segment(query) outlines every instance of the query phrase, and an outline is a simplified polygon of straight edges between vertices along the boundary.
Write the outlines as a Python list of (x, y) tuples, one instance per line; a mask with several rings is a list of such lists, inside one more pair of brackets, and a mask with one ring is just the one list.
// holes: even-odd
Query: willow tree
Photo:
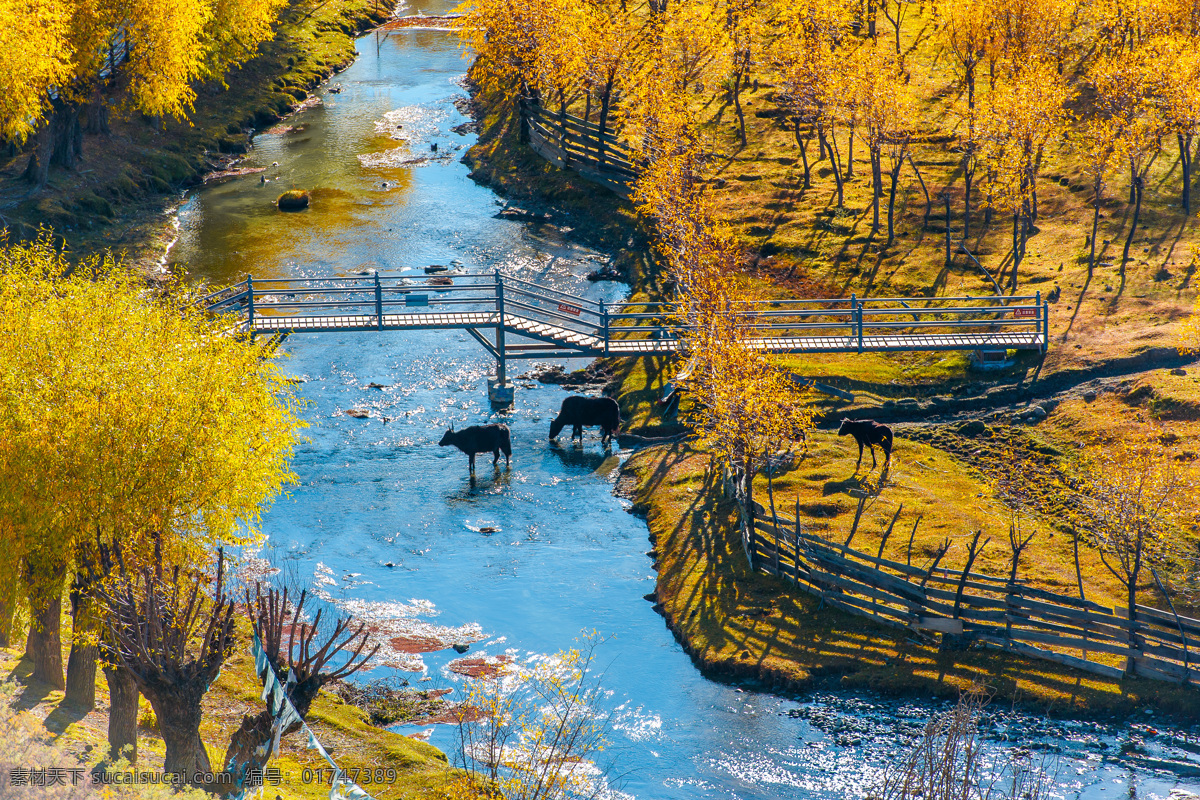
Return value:
[[(28, 649), (37, 679), (64, 687), (58, 615), (66, 576), (84, 557), (90, 543), (120, 540), (132, 567), (150, 556), (152, 538), (203, 544), (252, 540), (263, 508), (293, 478), (288, 464), (299, 423), (294, 415), (295, 401), (280, 370), (256, 345), (224, 334), (220, 321), (208, 318), (186, 299), (151, 294), (136, 275), (106, 256), (72, 264), (44, 233), (35, 243), (0, 247), (0, 403), (0, 518), (5, 519), (0, 559), (7, 574), (22, 576), (32, 618)], [(95, 661), (81, 674), (71, 680), (92, 680)]]
[[(82, 152), (82, 114), (87, 108), (89, 128), (104, 129), (110, 106), (154, 117), (186, 118), (193, 108), (196, 81), (221, 78), (231, 68), (254, 56), (260, 43), (272, 37), (272, 23), (286, 0), (115, 0), (103, 3), (30, 0), (21, 6), (42, 10), (20, 15), (29, 25), (19, 33), (35, 46), (49, 34), (57, 37), (38, 57), (30, 59), (42, 76), (38, 88), (53, 87), (53, 93), (43, 93), (41, 102), (20, 109), (29, 113), (26, 124), (37, 129), (37, 146), (28, 163), (26, 177), (40, 186), (45, 184), (52, 164), (72, 169)], [(24, 62), (0, 56), (0, 86), (29, 84)], [(57, 54), (70, 55), (66, 68), (47, 69), (44, 65)], [(37, 28), (42, 17), (54, 22), (44, 31)]]
[(67, 4), (61, 0), (0, 0), (0, 18), (6, 22), (0, 29), (0, 84), (5, 88), (0, 94), (0, 139), (22, 143), (36, 130), (37, 123), (49, 108), (52, 88), (67, 80), (72, 68), (72, 51), (68, 41), (70, 12)]

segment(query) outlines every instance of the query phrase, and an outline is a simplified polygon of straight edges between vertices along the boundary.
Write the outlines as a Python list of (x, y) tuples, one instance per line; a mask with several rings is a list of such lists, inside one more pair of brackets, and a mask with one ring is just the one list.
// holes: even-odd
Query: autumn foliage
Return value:
[[(183, 295), (165, 297), (150, 291), (143, 280), (109, 256), (97, 256), (74, 264), (44, 235), (35, 242), (0, 249), (0, 423), (0, 563), (8, 576), (0, 602), (0, 633), (11, 633), (14, 612), (28, 601), (32, 622), (29, 641), (37, 678), (63, 686), (58, 636), (59, 608), (67, 576), (94, 569), (97, 545), (119, 541), (135, 570), (154, 552), (157, 538), (171, 563), (190, 563), (193, 554), (215, 543), (251, 541), (264, 506), (293, 478), (288, 463), (300, 423), (294, 413), (296, 402), (280, 369), (251, 343), (226, 335), (219, 322), (204, 315)], [(86, 628), (87, 614), (76, 614), (76, 626)]]
[(82, 151), (82, 130), (104, 131), (110, 111), (183, 119), (191, 112), (197, 81), (222, 79), (228, 70), (256, 55), (259, 44), (273, 36), (272, 24), (286, 0), (117, 0), (113, 2), (69, 2), (65, 0), (2, 0), (0, 8), (0, 87), (0, 139), (22, 144), (32, 134), (38, 139), (26, 176), (38, 185), (45, 184), (52, 163), (70, 167)]

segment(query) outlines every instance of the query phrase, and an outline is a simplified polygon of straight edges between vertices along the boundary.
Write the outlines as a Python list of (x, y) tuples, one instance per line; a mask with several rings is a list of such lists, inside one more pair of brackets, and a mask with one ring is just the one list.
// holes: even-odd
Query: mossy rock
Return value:
[(305, 190), (288, 190), (279, 196), (277, 200), (277, 206), (282, 211), (296, 211), (303, 210), (309, 207), (310, 201), (310, 193)]
[(236, 154), (246, 152), (248, 148), (245, 135), (237, 134), (239, 135), (226, 135), (218, 138), (217, 143), (219, 152)]
[(78, 223), (77, 216), (64, 207), (60, 199), (52, 197), (46, 197), (36, 202), (35, 209), (36, 213), (42, 220), (55, 227), (61, 227)]
[(194, 176), (196, 171), (192, 164), (183, 156), (170, 153), (161, 153), (154, 160), (152, 167), (154, 175), (170, 183), (176, 183), (181, 182)]
[(127, 171), (122, 173), (111, 183), (111, 191), (123, 197), (132, 199), (141, 195), (141, 188), (138, 182)]
[(988, 428), (981, 420), (972, 420), (962, 423), (957, 429), (957, 433), (961, 436), (973, 438), (981, 436), (989, 432)]
[(89, 189), (76, 196), (74, 200), (74, 206), (78, 209), (83, 210), (102, 217), (111, 218), (115, 217), (115, 213), (113, 208), (109, 201), (99, 196)]

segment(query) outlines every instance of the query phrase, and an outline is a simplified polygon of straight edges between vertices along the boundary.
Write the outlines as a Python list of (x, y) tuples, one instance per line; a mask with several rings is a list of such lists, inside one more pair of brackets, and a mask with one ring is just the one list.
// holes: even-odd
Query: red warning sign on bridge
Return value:
[(571, 314), (577, 316), (581, 315), (582, 309), (578, 307), (564, 303), (559, 303), (558, 308), (559, 312)]
[(1013, 316), (1017, 318), (1036, 318), (1038, 315), (1038, 309), (1030, 307), (1028, 308), (1024, 308), (1018, 307), (1013, 310)]

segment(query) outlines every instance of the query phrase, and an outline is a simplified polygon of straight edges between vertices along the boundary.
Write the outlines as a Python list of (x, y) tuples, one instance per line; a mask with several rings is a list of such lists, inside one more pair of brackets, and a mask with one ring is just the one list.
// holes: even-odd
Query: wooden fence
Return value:
[(548, 111), (535, 101), (521, 100), (520, 105), (521, 119), (525, 136), (532, 149), (548, 161), (564, 169), (572, 170), (589, 180), (604, 186), (623, 196), (631, 195), (631, 185), (637, 177), (636, 158), (630, 149), (609, 132), (601, 133), (599, 125), (566, 113), (555, 113)]
[(738, 499), (743, 547), (752, 567), (790, 582), (832, 607), (902, 630), (941, 633), (943, 648), (981, 642), (1030, 657), (1046, 660), (1117, 680), (1126, 675), (1124, 659), (1130, 659), (1135, 675), (1200, 687), (1200, 620), (1138, 604), (1131, 619), (1125, 607), (1110, 608), (1078, 597), (1056, 594), (1003, 578), (970, 571), (970, 555), (964, 572), (940, 566), (945, 550), (924, 567), (882, 558), (884, 546), (897, 521), (893, 519), (874, 555), (806, 533), (797, 515), (791, 520), (754, 502), (745, 503), (745, 480), (729, 480), (727, 487)]

